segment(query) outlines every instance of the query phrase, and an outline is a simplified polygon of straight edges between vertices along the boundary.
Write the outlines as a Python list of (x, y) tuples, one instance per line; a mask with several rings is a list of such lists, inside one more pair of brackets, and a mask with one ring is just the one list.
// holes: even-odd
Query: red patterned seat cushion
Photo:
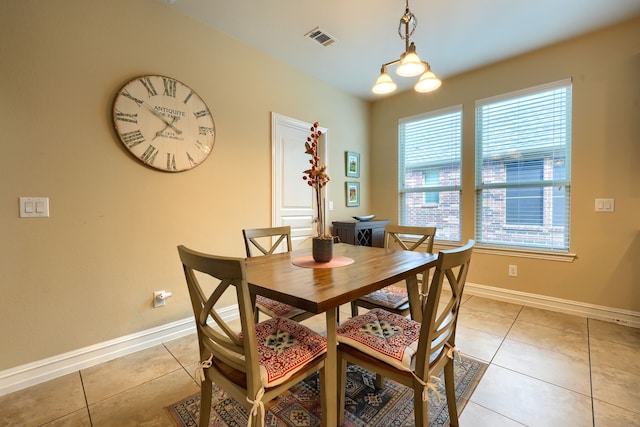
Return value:
[(337, 339), (339, 343), (346, 344), (389, 364), (401, 370), (412, 371), (414, 367), (413, 359), (417, 350), (421, 324), (406, 317), (392, 313), (382, 309), (376, 308), (364, 314), (349, 319), (337, 329)]
[(272, 387), (285, 381), (302, 368), (308, 362), (326, 352), (327, 346), (325, 337), (294, 321), (283, 318), (273, 318), (256, 324), (256, 336), (259, 358), (261, 377), (264, 387)]
[(271, 317), (280, 317), (291, 318), (305, 312), (303, 310), (281, 302), (276, 301), (260, 295), (256, 295), (256, 306), (262, 311)]
[(406, 288), (393, 285), (390, 285), (370, 293), (360, 299), (385, 307), (393, 308), (394, 309), (408, 302), (408, 294)]

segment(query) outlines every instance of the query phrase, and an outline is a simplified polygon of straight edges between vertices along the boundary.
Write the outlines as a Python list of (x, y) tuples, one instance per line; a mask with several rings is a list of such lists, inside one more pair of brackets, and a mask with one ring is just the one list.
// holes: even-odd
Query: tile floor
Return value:
[[(560, 426), (588, 426), (605, 427), (640, 426), (640, 329), (466, 295), (458, 326), (458, 346), (465, 354), (491, 363), (460, 417), (461, 427)], [(164, 407), (199, 390), (192, 376), (197, 362), (197, 343), (194, 334), (158, 346), (0, 397), (0, 426), (173, 426)], [(315, 330), (323, 330), (324, 316), (317, 316), (304, 322)], [(346, 305), (340, 316), (349, 317)]]

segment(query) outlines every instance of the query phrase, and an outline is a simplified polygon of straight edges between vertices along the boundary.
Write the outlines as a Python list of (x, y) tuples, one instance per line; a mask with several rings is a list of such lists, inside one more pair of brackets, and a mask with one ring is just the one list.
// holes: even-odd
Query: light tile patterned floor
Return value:
[[(640, 426), (640, 329), (466, 295), (458, 325), (458, 347), (466, 354), (491, 364), (459, 419), (462, 427), (561, 426), (584, 426), (609, 427)], [(164, 407), (199, 390), (192, 376), (197, 362), (197, 343), (194, 334), (114, 360), (4, 396), (0, 397), (0, 426), (173, 426)], [(324, 327), (324, 316), (317, 316), (304, 322), (315, 330), (322, 331)], [(349, 317), (348, 306), (343, 306), (341, 318)]]

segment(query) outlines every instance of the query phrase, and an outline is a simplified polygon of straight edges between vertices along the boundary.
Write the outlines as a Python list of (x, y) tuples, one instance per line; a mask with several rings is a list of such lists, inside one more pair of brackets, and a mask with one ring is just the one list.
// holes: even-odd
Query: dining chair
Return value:
[[(451, 426), (458, 426), (458, 417), (455, 396), (454, 371), (454, 356), (458, 351), (455, 346), (455, 339), (458, 314), (475, 241), (471, 240), (460, 248), (440, 251), (432, 280), (426, 298), (422, 300), (422, 319), (419, 321), (378, 308), (345, 321), (337, 330), (339, 382), (339, 426), (344, 420), (344, 411), (347, 363), (355, 364), (414, 389), (414, 404), (415, 426), (428, 426), (427, 404), (430, 389), (435, 393), (438, 400), (437, 387), (440, 383), (439, 374), (443, 369), (448, 410)], [(451, 292), (442, 293), (444, 282), (449, 285)]]
[[(277, 227), (248, 229), (243, 229), (243, 234), (247, 258), (248, 257), (273, 254), (286, 247), (286, 251), (290, 252), (292, 249), (290, 225)], [(260, 295), (256, 295), (254, 315), (255, 315), (255, 321), (259, 322), (259, 312), (262, 312), (271, 317), (284, 317), (299, 322), (314, 316), (315, 314), (293, 306)]]
[[(326, 381), (325, 366), (327, 343), (323, 336), (296, 322), (283, 318), (274, 318), (255, 324), (244, 259), (215, 256), (197, 252), (180, 245), (177, 251), (182, 262), (195, 319), (201, 361), (196, 372), (196, 378), (201, 384), (201, 402), (199, 427), (209, 426), (213, 382), (248, 411), (249, 425), (262, 427), (265, 415), (264, 404), (316, 372), (320, 372), (321, 407), (326, 408), (326, 396), (322, 384)], [(233, 290), (240, 314), (240, 328), (229, 325), (219, 311), (217, 304), (224, 294), (223, 302), (228, 306), (228, 290)]]
[[(351, 302), (351, 307), (352, 317), (358, 316), (358, 307), (370, 309), (379, 308), (383, 308), (391, 312), (406, 316), (410, 313), (410, 307), (408, 293), (406, 286), (402, 283), (398, 283), (384, 287), (368, 294)], [(387, 224), (384, 231), (384, 247), (389, 248), (395, 247), (400, 249), (413, 251), (424, 246), (425, 251), (431, 253), (433, 250), (434, 239), (436, 231), (436, 227), (429, 227), (407, 226)], [(425, 271), (420, 279), (421, 287), (419, 290), (420, 295), (424, 295), (426, 291), (424, 283), (428, 283), (428, 271)]]

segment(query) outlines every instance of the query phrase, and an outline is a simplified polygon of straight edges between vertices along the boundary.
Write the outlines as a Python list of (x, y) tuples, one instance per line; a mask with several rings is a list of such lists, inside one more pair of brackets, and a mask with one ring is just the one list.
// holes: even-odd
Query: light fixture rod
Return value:
[[(410, 41), (410, 37), (416, 29), (417, 25), (417, 20), (414, 14), (409, 10), (408, 0), (406, 0), (406, 6), (404, 15), (400, 18), (400, 24), (398, 29), (398, 33), (401, 38), (405, 40), (405, 52), (409, 50)], [(402, 33), (402, 27), (404, 24), (404, 36)], [(412, 22), (413, 24), (411, 31), (409, 28)]]

